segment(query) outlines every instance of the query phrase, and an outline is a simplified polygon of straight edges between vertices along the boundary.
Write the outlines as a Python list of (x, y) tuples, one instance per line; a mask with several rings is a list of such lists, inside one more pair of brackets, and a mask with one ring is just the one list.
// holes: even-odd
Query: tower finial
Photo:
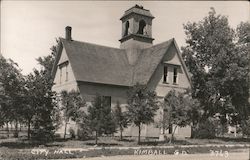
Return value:
[(136, 8), (143, 9), (143, 6), (141, 5), (136, 4), (135, 7)]

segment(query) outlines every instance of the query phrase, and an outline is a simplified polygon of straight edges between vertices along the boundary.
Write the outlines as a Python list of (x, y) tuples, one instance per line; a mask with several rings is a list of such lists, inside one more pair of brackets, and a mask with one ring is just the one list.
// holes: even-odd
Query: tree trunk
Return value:
[(28, 123), (28, 132), (27, 130), (28, 141), (30, 138), (30, 130), (31, 120), (29, 118)]
[(65, 140), (66, 138), (67, 126), (67, 122), (65, 122), (64, 137)]
[(123, 139), (122, 132), (121, 130), (120, 132), (120, 140), (122, 140)]
[(174, 137), (175, 131), (177, 127), (177, 124), (174, 128), (173, 133), (172, 131), (170, 142), (168, 143), (172, 143)]
[(123, 130), (121, 126), (120, 127), (120, 140), (124, 139), (123, 138), (122, 134)]
[(98, 142), (98, 132), (96, 130), (95, 139), (95, 143), (97, 146)]
[(138, 128), (139, 132), (138, 139), (138, 144), (140, 144), (140, 140), (141, 130), (141, 126), (139, 124)]
[(234, 136), (237, 137), (237, 125), (235, 125), (235, 127)]
[(9, 126), (7, 121), (6, 126), (7, 132), (7, 136), (9, 139)]
[(17, 138), (18, 138), (18, 122), (19, 121), (15, 120), (15, 126), (14, 137)]
[(191, 126), (191, 137), (193, 140), (194, 136), (194, 126)]

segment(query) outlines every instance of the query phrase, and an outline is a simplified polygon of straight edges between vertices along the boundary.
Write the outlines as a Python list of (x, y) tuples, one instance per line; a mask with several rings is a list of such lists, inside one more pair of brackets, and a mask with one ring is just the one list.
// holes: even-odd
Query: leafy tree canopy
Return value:
[(124, 129), (125, 128), (127, 127), (129, 122), (128, 121), (127, 111), (122, 111), (122, 106), (121, 108), (120, 103), (118, 100), (117, 103), (114, 109), (114, 115), (115, 121), (118, 127), (119, 127), (120, 133), (120, 138), (122, 141), (122, 133)]
[(133, 123), (137, 126), (139, 130), (138, 143), (140, 143), (140, 137), (141, 125), (144, 124), (149, 124), (153, 122), (154, 122), (154, 117), (159, 107), (158, 105), (158, 101), (156, 93), (147, 89), (146, 85), (137, 84), (130, 88), (130, 89), (128, 92), (128, 104), (127, 108), (128, 112), (128, 117), (129, 121)]
[[(227, 16), (217, 15), (214, 9), (212, 7), (211, 10), (207, 16), (197, 23), (195, 22), (189, 22), (184, 25), (185, 32), (187, 36), (186, 41), (187, 46), (182, 47), (183, 55), (184, 60), (192, 76), (192, 96), (198, 99), (204, 111), (203, 117), (205, 118), (213, 115), (220, 112), (221, 117), (225, 117), (227, 115), (234, 117), (242, 118), (246, 117), (249, 112), (249, 105), (248, 101), (249, 93), (249, 51), (246, 47), (249, 42), (249, 23), (242, 23), (236, 31), (229, 26)], [(240, 121), (239, 119), (235, 118), (236, 121)]]
[(22, 103), (24, 100), (25, 96), (23, 90), (24, 92), (24, 78), (22, 74), (21, 75), (21, 70), (15, 62), (10, 59), (6, 59), (2, 56), (0, 56), (0, 108), (1, 119), (1, 124), (11, 122), (13, 122), (14, 119), (16, 122), (22, 120), (22, 116), (21, 116), (20, 112), (23, 106), (22, 107)]
[(98, 135), (107, 134), (111, 134), (115, 132), (116, 130), (116, 125), (114, 121), (114, 117), (111, 111), (111, 103), (110, 98), (106, 97), (107, 96), (96, 95), (92, 103), (93, 104), (88, 107), (88, 115), (89, 123), (91, 130), (95, 132), (96, 134), (96, 145), (97, 143)]

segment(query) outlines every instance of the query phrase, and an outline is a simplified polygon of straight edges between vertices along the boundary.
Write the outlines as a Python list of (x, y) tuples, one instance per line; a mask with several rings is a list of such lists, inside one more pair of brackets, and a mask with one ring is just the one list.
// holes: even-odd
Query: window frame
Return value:
[(139, 27), (137, 33), (137, 34), (144, 35), (145, 35), (144, 30), (146, 28), (147, 24), (145, 20), (143, 19), (142, 18), (139, 22), (139, 26), (138, 24)]
[(125, 37), (129, 35), (129, 30), (130, 24), (128, 19), (125, 23), (125, 28), (124, 32), (125, 30), (123, 37)]
[(106, 105), (111, 108), (112, 104), (112, 101), (111, 96), (102, 96), (102, 98), (104, 101), (104, 105)]
[(59, 67), (60, 73), (59, 80), (59, 84), (62, 84), (62, 69), (63, 68)]
[(59, 80), (60, 84), (62, 84), (63, 70), (64, 66), (65, 68), (65, 74), (66, 78), (65, 76), (65, 82), (68, 81), (68, 69), (69, 61), (67, 61), (60, 63), (58, 66), (58, 67), (60, 70), (60, 79)]
[(173, 84), (176, 84), (174, 85), (178, 84), (178, 67), (174, 66), (173, 69)]
[(67, 63), (65, 67), (66, 71), (66, 76), (65, 74), (66, 78), (65, 76), (65, 82), (69, 81), (68, 80), (68, 65)]
[(164, 84), (168, 84), (169, 83), (168, 76), (169, 72), (168, 74), (169, 66), (165, 65), (163, 67), (163, 82)]

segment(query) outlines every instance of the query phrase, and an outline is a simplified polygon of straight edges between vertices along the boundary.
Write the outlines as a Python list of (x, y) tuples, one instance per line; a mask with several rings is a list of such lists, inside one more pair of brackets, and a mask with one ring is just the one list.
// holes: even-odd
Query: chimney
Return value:
[(65, 28), (65, 39), (70, 41), (71, 39), (72, 41), (71, 33), (72, 27), (68, 26)]

